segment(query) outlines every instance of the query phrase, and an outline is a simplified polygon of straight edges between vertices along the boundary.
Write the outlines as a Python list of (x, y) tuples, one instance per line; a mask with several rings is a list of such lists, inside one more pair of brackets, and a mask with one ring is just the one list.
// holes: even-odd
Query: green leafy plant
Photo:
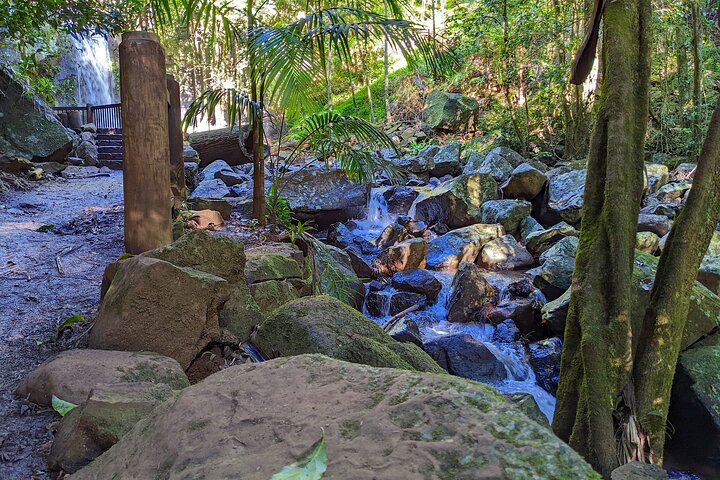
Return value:
[(77, 405), (67, 401), (61, 399), (54, 395), (53, 394), (51, 402), (52, 408), (63, 417), (72, 410), (77, 407)]
[(315, 229), (312, 225), (312, 220), (305, 221), (299, 221), (293, 224), (285, 225), (290, 235), (292, 245), (295, 244), (297, 239), (305, 234), (315, 230)]
[(328, 462), (326, 449), (325, 436), (323, 431), (321, 439), (316, 442), (298, 461), (285, 467), (272, 476), (270, 480), (320, 480), (324, 475), (327, 469), (327, 462)]
[(80, 314), (75, 314), (67, 319), (57, 327), (56, 332), (59, 337), (65, 330), (66, 330), (71, 328), (74, 324), (84, 322), (86, 318)]

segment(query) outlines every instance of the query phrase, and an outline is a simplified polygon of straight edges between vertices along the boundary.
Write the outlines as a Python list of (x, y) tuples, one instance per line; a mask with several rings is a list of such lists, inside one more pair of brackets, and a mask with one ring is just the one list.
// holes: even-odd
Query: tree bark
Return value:
[(562, 357), (558, 399), (553, 428), (557, 435), (566, 441), (602, 474), (608, 476), (618, 464), (614, 414), (618, 401), (631, 373), (633, 288), (631, 283), (636, 237), (636, 228), (643, 186), (643, 147), (647, 121), (650, 62), (650, 0), (616, 0), (606, 5), (604, 17), (604, 78), (597, 121), (592, 136), (584, 199), (583, 215)]
[(692, 188), (684, 208), (672, 227), (664, 250), (660, 258), (648, 308), (645, 315), (639, 341), (634, 372), (638, 418), (643, 432), (647, 439), (645, 455), (655, 463), (661, 463), (665, 438), (665, 430), (671, 390), (680, 348), (681, 338), (689, 311), (691, 292), (702, 260), (708, 248), (720, 216), (720, 112), (720, 104), (716, 106), (700, 157)]
[(695, 143), (694, 155), (697, 159), (697, 154), (700, 143), (702, 119), (703, 121), (702, 94), (702, 30), (700, 6), (698, 0), (691, 0), (690, 5), (691, 35), (691, 41), (693, 64), (693, 99), (694, 113), (692, 125), (692, 132)]
[[(253, 149), (252, 153), (253, 157), (253, 218), (255, 218), (260, 226), (264, 226), (266, 222), (265, 214), (266, 206), (265, 194), (264, 151), (263, 121), (262, 114), (251, 110), (252, 121), (250, 125)], [(262, 85), (258, 84), (255, 70), (257, 67), (255, 58), (252, 49), (248, 49), (248, 63), (250, 70), (250, 92), (251, 100), (257, 105), (263, 105), (262, 98)], [(247, 9), (248, 30), (251, 32), (255, 26), (254, 5), (252, 0), (248, 0)]]

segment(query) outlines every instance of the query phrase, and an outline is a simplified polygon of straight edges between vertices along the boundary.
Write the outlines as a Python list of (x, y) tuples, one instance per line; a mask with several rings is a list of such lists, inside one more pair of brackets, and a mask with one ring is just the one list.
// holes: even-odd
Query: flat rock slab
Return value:
[(545, 428), (531, 420), (490, 387), (455, 377), (364, 366), (333, 360), (320, 355), (307, 355), (229, 368), (184, 391), (174, 403), (164, 405), (91, 464), (69, 478), (76, 480), (107, 478), (123, 479), (186, 478), (265, 480), (300, 457), (325, 433), (328, 464), (324, 479), (512, 479), (531, 478), (600, 480), (600, 476), (577, 454)]

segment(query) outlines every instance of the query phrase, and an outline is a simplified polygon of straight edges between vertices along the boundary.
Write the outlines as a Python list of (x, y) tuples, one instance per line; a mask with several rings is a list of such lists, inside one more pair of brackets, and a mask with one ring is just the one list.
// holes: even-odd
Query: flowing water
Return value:
[[(420, 328), (423, 341), (427, 342), (442, 336), (460, 333), (468, 334), (478, 341), (486, 345), (489, 349), (504, 366), (508, 374), (508, 380), (492, 385), (504, 394), (523, 393), (532, 395), (544, 415), (551, 421), (555, 407), (555, 398), (537, 384), (535, 375), (527, 360), (525, 348), (521, 342), (507, 343), (491, 342), (496, 327), (489, 324), (475, 323), (453, 323), (447, 321), (447, 298), (450, 293), (454, 272), (442, 272), (430, 271), (443, 285), (436, 303), (422, 310), (408, 314), (407, 318), (414, 320)], [(388, 224), (393, 224), (398, 215), (388, 214), (388, 206), (383, 196), (384, 187), (372, 189), (366, 219), (356, 220), (352, 233), (373, 242)], [(523, 275), (518, 272), (488, 272), (487, 279), (497, 290), (500, 301), (508, 296), (506, 292), (507, 285)], [(381, 325), (385, 323), (389, 317), (389, 304), (385, 310), (385, 315), (380, 318), (365, 314)], [(545, 299), (540, 293), (536, 300), (544, 303)], [(384, 291), (393, 292), (393, 287), (387, 287)]]
[(75, 74), (77, 79), (77, 99), (80, 105), (102, 105), (116, 103), (115, 82), (112, 66), (112, 62), (109, 43), (106, 37), (101, 35), (69, 37), (74, 48), (74, 63), (76, 70)]

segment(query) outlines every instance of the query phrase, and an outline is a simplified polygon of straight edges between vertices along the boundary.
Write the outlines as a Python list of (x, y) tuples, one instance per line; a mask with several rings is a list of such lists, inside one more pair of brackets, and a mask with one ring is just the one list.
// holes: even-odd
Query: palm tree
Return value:
[[(311, 98), (311, 88), (324, 80), (327, 93), (327, 111), (322, 114), (311, 115), (299, 121), (299, 131), (308, 132), (298, 146), (315, 149), (318, 159), (326, 162), (333, 161), (356, 181), (369, 181), (377, 168), (388, 170), (388, 164), (372, 153), (372, 149), (396, 148), (391, 139), (381, 130), (365, 120), (336, 114), (332, 110), (332, 57), (339, 58), (344, 65), (350, 65), (353, 59), (352, 42), (384, 41), (404, 55), (410, 65), (415, 67), (422, 58), (432, 69), (443, 68), (422, 30), (415, 24), (353, 7), (328, 8), (307, 14), (295, 21), (279, 27), (259, 25), (254, 0), (248, 0), (245, 12), (248, 27), (244, 30), (237, 20), (243, 17), (228, 2), (220, 3), (216, 0), (183, 0), (184, 21), (194, 21), (230, 49), (245, 49), (248, 64), (245, 74), (249, 90), (234, 87), (210, 90), (200, 95), (189, 107), (183, 123), (188, 126), (204, 115), (210, 115), (220, 103), (226, 106), (230, 126), (240, 125), (241, 118), (247, 118), (252, 134), (254, 168), (253, 199), (253, 216), (263, 225), (265, 220), (264, 147), (263, 116), (272, 108), (286, 117), (301, 117), (304, 113), (317, 111), (319, 106)], [(387, 0), (391, 12), (401, 12), (396, 0)], [(290, 159), (295, 160), (299, 151), (297, 147)], [(275, 198), (282, 188), (275, 185)]]

